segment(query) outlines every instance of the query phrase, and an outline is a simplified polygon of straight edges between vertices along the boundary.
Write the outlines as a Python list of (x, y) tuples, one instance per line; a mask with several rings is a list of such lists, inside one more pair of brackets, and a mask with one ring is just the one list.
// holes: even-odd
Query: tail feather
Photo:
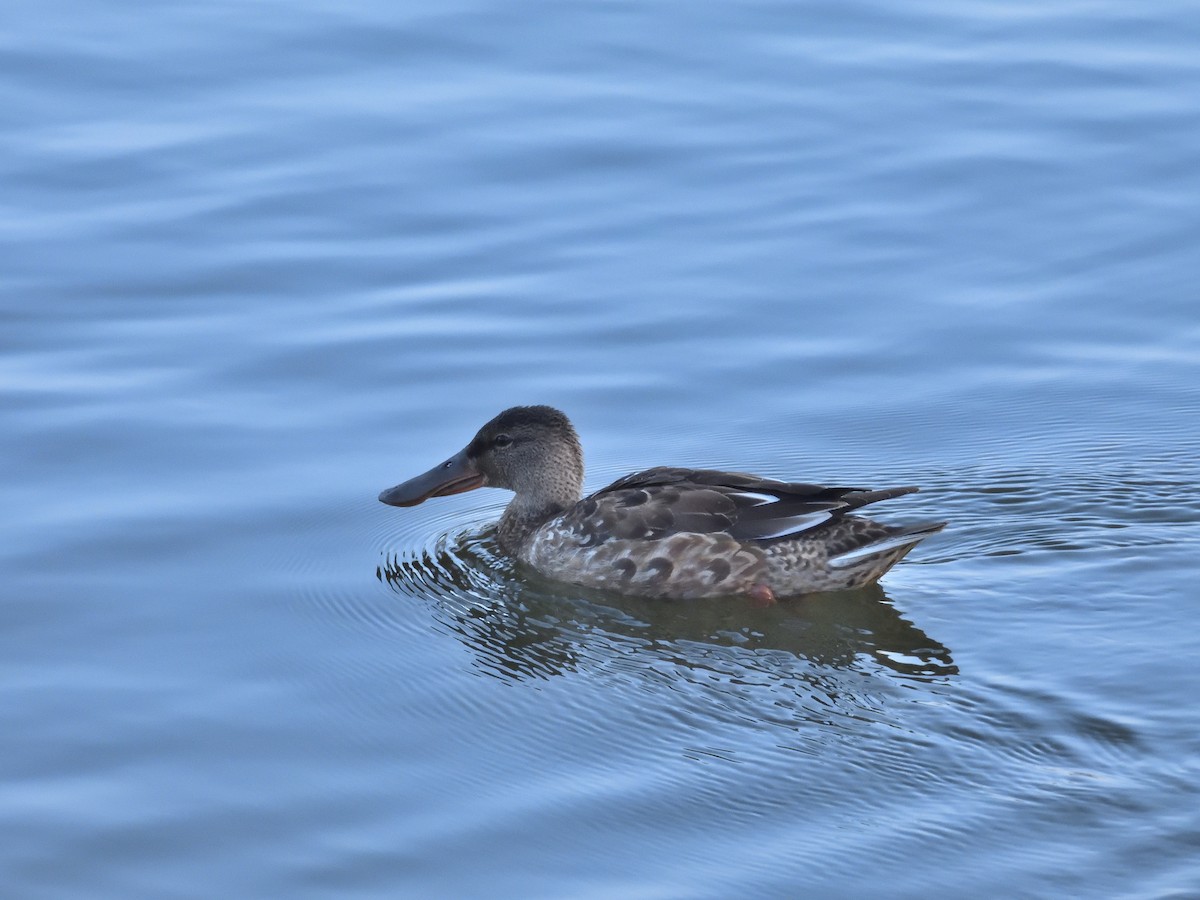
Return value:
[(926, 522), (890, 529), (886, 535), (850, 550), (830, 557), (827, 563), (830, 568), (845, 568), (856, 565), (866, 559), (904, 548), (904, 552), (898, 554), (888, 564), (888, 568), (900, 559), (920, 541), (940, 531), (946, 526), (947, 522)]
[(867, 505), (919, 492), (920, 488), (916, 486), (904, 486), (894, 488), (875, 490), (859, 490), (844, 494), (841, 499), (845, 504), (845, 510), (855, 510)]

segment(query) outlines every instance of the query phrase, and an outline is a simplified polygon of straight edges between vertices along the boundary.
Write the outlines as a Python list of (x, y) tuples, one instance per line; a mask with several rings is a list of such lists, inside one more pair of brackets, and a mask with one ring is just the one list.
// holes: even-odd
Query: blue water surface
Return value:
[[(113, 2), (15, 0), (0, 10), (0, 710), (0, 882), (7, 897), (1186, 897), (1200, 896), (1200, 656), (1196, 551), (1200, 530), (1200, 10), (1185, 4), (1002, 0), (949, 3), (653, 3)], [(506, 496), (483, 490), (400, 511), (377, 503), (377, 492), (447, 457), (502, 407), (549, 402), (568, 412), (585, 441), (589, 488), (656, 463), (724, 467), (798, 480), (925, 489), (880, 508), (880, 518), (951, 520), (873, 589), (756, 607), (746, 602), (650, 603), (535, 582), (498, 553), (490, 528)]]

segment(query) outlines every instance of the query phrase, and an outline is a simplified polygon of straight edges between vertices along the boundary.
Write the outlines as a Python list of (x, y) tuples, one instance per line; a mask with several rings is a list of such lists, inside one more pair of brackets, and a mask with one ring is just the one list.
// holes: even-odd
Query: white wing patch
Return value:
[(775, 495), (748, 491), (729, 492), (730, 498), (745, 498), (750, 501), (749, 505), (754, 506), (760, 506), (779, 501), (779, 497)]
[(811, 529), (832, 518), (832, 513), (827, 509), (768, 520), (758, 523), (754, 523), (753, 527), (745, 524), (739, 525), (739, 536), (749, 540), (767, 540), (784, 537)]
[(927, 533), (908, 533), (886, 537), (844, 553), (830, 557), (827, 563), (830, 568), (846, 568), (868, 557), (874, 556), (895, 549), (914, 544), (927, 537)]

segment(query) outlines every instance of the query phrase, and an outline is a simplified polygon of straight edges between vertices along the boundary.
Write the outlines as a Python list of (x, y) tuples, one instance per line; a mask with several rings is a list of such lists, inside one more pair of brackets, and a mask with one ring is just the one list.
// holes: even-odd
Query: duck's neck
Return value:
[(507, 506), (499, 521), (497, 535), (501, 547), (510, 555), (517, 556), (524, 545), (538, 528), (576, 503), (580, 494), (576, 490), (573, 494), (565, 492), (558, 496), (540, 496), (534, 497), (518, 494)]
[(553, 518), (576, 504), (582, 496), (584, 465), (582, 451), (572, 430), (566, 438), (546, 448), (540, 465), (519, 470), (507, 486), (514, 491), (515, 496), (502, 514), (498, 527), (498, 539), (504, 552), (518, 557), (521, 550), (540, 527)]

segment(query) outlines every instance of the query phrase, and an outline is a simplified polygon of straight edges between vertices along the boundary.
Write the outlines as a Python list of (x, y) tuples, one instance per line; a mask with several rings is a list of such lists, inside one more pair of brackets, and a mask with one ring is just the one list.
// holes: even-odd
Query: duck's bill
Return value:
[(445, 462), (425, 473), (384, 491), (379, 496), (379, 500), (386, 504), (401, 507), (415, 506), (432, 497), (446, 496), (472, 490), (484, 486), (487, 481), (463, 450)]

